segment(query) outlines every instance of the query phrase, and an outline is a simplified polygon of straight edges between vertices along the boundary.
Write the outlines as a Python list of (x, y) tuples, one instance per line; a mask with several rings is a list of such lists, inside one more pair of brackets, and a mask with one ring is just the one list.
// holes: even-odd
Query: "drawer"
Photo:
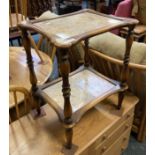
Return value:
[[(105, 141), (111, 137), (116, 131), (118, 133), (114, 134), (117, 136), (119, 133), (121, 133), (126, 129), (131, 126), (133, 122), (134, 110), (135, 109), (131, 109), (131, 111), (130, 111), (125, 115), (110, 128), (100, 136), (100, 139), (99, 137), (97, 141), (96, 139), (96, 143), (95, 141), (96, 145), (97, 145), (103, 142), (104, 141)], [(120, 130), (121, 132), (119, 132)], [(116, 138), (118, 137), (114, 137)]]
[(125, 122), (111, 133), (107, 138), (107, 139), (104, 140), (100, 139), (103, 141), (99, 141), (97, 146), (95, 148), (97, 151), (99, 147), (100, 149), (100, 146), (104, 146), (104, 150), (108, 149), (108, 148), (114, 141), (120, 137), (121, 134), (122, 136), (122, 132), (123, 133), (129, 129), (131, 129), (133, 120), (133, 117), (131, 118), (127, 121)]
[(127, 142), (129, 139), (131, 128), (130, 128), (124, 132), (118, 139), (114, 141), (112, 145), (111, 145), (106, 151), (105, 146), (101, 146), (99, 149), (94, 152), (95, 154), (96, 155), (120, 155), (122, 152), (122, 148), (124, 144), (124, 140), (125, 138)]
[[(131, 130), (133, 119), (133, 114), (132, 116), (127, 119), (127, 120), (114, 130), (106, 137), (104, 135), (102, 136), (97, 140), (86, 150), (81, 154), (83, 155), (96, 154), (101, 147), (102, 147), (102, 152), (104, 148), (104, 152), (105, 151), (110, 147), (112, 143), (118, 139), (122, 133), (126, 132), (129, 128)], [(125, 142), (123, 147), (122, 145), (122, 150), (124, 146), (125, 149)]]
[(124, 137), (122, 141), (121, 150), (122, 153), (128, 146), (130, 135), (130, 133), (127, 133)]

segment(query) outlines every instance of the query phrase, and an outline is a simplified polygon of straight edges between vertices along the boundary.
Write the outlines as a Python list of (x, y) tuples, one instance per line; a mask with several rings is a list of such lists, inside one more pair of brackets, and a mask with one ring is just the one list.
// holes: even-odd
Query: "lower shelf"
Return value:
[[(100, 74), (91, 68), (84, 68), (75, 74), (74, 74), (69, 77), (69, 80), (71, 91), (70, 101), (71, 103), (73, 114), (73, 120), (75, 115), (77, 121), (87, 110), (88, 110), (94, 106), (108, 96), (114, 93), (118, 92), (122, 90), (119, 83), (108, 78)], [(62, 89), (62, 81), (58, 81), (58, 82), (44, 89), (43, 90), (42, 95), (47, 99), (49, 103), (55, 106), (55, 109), (57, 109), (58, 113), (62, 112), (63, 114), (64, 104), (64, 99), (61, 91)]]

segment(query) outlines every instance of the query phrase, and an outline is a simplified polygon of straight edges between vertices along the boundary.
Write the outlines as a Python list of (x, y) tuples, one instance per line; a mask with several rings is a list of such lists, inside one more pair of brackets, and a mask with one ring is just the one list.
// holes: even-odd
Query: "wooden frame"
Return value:
[[(56, 112), (61, 120), (63, 121), (66, 132), (66, 148), (70, 149), (72, 146), (73, 127), (83, 114), (98, 103), (100, 101), (104, 99), (108, 96), (113, 94), (119, 92), (118, 103), (118, 109), (120, 109), (124, 96), (124, 92), (127, 88), (126, 79), (129, 60), (130, 51), (132, 44), (132, 31), (135, 25), (139, 22), (133, 19), (119, 18), (112, 16), (105, 15), (88, 9), (69, 14), (50, 19), (46, 20), (42, 20), (26, 21), (20, 24), (19, 26), (22, 31), (23, 41), (27, 56), (27, 61), (30, 73), (30, 80), (32, 87), (32, 92), (34, 99), (37, 102), (43, 98), (49, 103)], [(107, 94), (102, 94), (103, 96), (92, 100), (89, 104), (87, 104), (81, 108), (74, 119), (75, 114), (72, 108), (71, 101), (70, 102), (71, 89), (70, 85), (69, 80), (70, 67), (68, 59), (68, 49), (80, 41), (85, 40), (85, 63), (84, 65), (86, 69), (89, 69), (89, 50), (88, 52), (89, 44), (89, 38), (98, 34), (106, 32), (116, 28), (122, 27), (127, 25), (129, 28), (129, 33), (126, 40), (126, 48), (123, 65), (124, 66), (122, 72), (121, 77), (121, 81), (118, 88), (114, 90), (109, 90)], [(34, 71), (33, 61), (32, 59), (30, 47), (30, 42), (27, 31), (32, 30), (37, 32), (48, 38), (48, 40), (58, 48), (58, 56), (59, 66), (62, 78), (62, 90), (64, 101), (63, 114), (55, 103), (49, 99), (48, 93), (43, 95), (43, 90), (37, 86), (37, 78)], [(111, 80), (110, 79), (103, 77), (107, 82)], [(94, 73), (99, 77), (101, 76), (96, 72)], [(48, 87), (52, 86), (49, 83)], [(63, 22), (63, 27), (61, 26)]]

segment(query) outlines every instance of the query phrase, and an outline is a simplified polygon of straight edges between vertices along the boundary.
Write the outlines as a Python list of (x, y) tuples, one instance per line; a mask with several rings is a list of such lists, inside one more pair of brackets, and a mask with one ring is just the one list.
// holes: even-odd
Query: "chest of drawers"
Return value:
[(120, 155), (123, 150), (127, 147), (131, 129), (134, 112), (134, 108), (138, 100), (135, 96), (129, 95), (125, 96), (124, 102), (121, 110), (117, 110), (115, 106), (117, 105), (117, 95), (113, 95), (97, 105), (86, 113), (78, 124), (74, 128), (74, 136), (73, 140), (74, 144), (73, 148), (69, 151), (62, 147), (62, 143), (65, 143), (65, 137), (63, 136), (63, 132), (62, 124), (57, 120), (57, 116), (53, 110), (47, 104), (42, 108), (46, 111), (46, 115), (42, 117), (35, 120), (29, 115), (21, 118), (21, 119), (10, 124), (10, 154), (17, 155), (35, 155), (33, 154), (42, 155)]

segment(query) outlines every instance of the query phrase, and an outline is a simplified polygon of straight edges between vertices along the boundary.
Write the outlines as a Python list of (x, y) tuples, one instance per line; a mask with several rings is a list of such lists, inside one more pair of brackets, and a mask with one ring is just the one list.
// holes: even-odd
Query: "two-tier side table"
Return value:
[[(27, 61), (30, 73), (30, 80), (32, 87), (32, 94), (35, 101), (38, 102), (43, 99), (54, 109), (58, 116), (61, 122), (64, 124), (66, 137), (66, 148), (70, 149), (72, 145), (73, 129), (74, 125), (78, 122), (84, 113), (101, 101), (107, 97), (115, 93), (118, 93), (118, 109), (120, 109), (123, 100), (124, 92), (127, 88), (126, 81), (126, 74), (129, 61), (130, 50), (132, 45), (132, 31), (134, 27), (139, 21), (132, 19), (120, 18), (112, 16), (102, 14), (95, 11), (87, 9), (73, 13), (46, 20), (23, 21), (19, 26), (22, 31), (23, 41), (27, 56)], [(124, 26), (129, 27), (129, 33), (126, 40), (126, 50), (124, 56), (124, 65), (121, 76), (121, 81), (119, 82), (113, 80), (100, 74), (92, 68), (89, 64), (89, 38), (97, 35), (111, 30), (117, 28), (123, 27)], [(31, 52), (30, 43), (27, 31), (34, 30), (47, 38), (52, 44), (57, 47), (57, 52), (59, 64), (59, 68), (61, 73), (62, 78), (42, 86), (37, 86), (37, 78), (35, 74)], [(80, 42), (80, 41), (84, 41), (85, 45), (85, 62), (83, 67), (81, 67), (76, 71), (70, 74), (70, 67), (68, 59), (68, 49)]]

